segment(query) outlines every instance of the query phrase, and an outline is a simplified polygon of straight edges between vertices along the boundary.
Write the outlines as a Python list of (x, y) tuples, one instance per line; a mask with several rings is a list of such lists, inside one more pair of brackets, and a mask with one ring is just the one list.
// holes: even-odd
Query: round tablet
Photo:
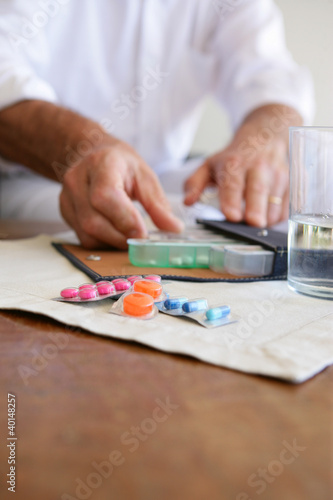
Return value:
[(149, 295), (143, 293), (133, 292), (125, 296), (123, 300), (123, 312), (131, 316), (140, 317), (148, 314), (153, 311), (154, 303), (153, 298)]
[(106, 295), (111, 294), (115, 292), (115, 286), (113, 283), (105, 281), (97, 283), (97, 289), (99, 294), (102, 295)]
[(96, 289), (94, 288), (83, 288), (79, 290), (79, 297), (83, 300), (91, 299), (96, 298), (98, 293)]
[(130, 282), (132, 285), (135, 281), (143, 279), (141, 278), (143, 277), (138, 275), (135, 275), (127, 277), (127, 280), (130, 281)]
[(154, 281), (146, 280), (138, 280), (140, 281), (135, 281), (133, 285), (133, 290), (138, 292), (147, 294), (151, 296), (155, 299), (159, 297), (162, 293), (163, 289), (162, 285)]
[(61, 297), (68, 299), (69, 298), (74, 298), (78, 296), (79, 292), (79, 291), (77, 288), (73, 287), (69, 287), (64, 289), (60, 292)]
[(79, 290), (88, 289), (96, 289), (96, 285), (91, 283), (87, 283), (83, 284), (79, 286)]
[(146, 279), (158, 282), (159, 284), (161, 281), (161, 276), (157, 275), (146, 275), (145, 278)]
[(114, 279), (112, 283), (114, 284), (116, 291), (121, 292), (119, 291), (124, 291), (129, 290), (130, 286), (131, 288), (131, 284), (128, 280), (124, 279), (120, 279), (122, 280), (116, 281)]

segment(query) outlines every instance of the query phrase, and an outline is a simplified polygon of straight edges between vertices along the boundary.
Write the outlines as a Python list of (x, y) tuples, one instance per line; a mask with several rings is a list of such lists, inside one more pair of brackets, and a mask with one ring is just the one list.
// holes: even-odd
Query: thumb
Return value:
[(198, 201), (205, 188), (211, 183), (210, 167), (207, 161), (199, 167), (186, 181), (184, 185), (184, 189), (185, 193), (184, 202), (185, 205), (191, 205)]

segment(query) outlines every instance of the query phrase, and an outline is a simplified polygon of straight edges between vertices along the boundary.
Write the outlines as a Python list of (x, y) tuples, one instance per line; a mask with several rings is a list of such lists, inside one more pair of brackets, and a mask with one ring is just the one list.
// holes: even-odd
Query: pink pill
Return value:
[(115, 292), (115, 285), (109, 282), (101, 282), (97, 283), (97, 289), (99, 294), (102, 295), (106, 295), (111, 294)]
[(128, 290), (131, 286), (131, 284), (128, 280), (122, 279), (121, 281), (117, 281), (115, 284), (114, 281), (113, 281), (116, 291), (124, 291)]
[(124, 278), (115, 278), (117, 279), (113, 279), (112, 282), (113, 283), (115, 284), (116, 283), (125, 281), (124, 280)]
[(84, 288), (79, 290), (79, 297), (83, 300), (85, 300), (95, 298), (97, 297), (97, 290), (94, 288)]
[(142, 279), (142, 276), (136, 275), (132, 275), (134, 276), (129, 276), (127, 279), (132, 285), (136, 280), (141, 279)]
[(62, 290), (60, 294), (61, 296), (62, 297), (67, 299), (70, 298), (74, 298), (78, 296), (79, 292), (80, 291), (76, 288), (74, 287), (70, 287)]
[(95, 284), (85, 283), (87, 284), (83, 284), (79, 286), (79, 290), (87, 289), (91, 289), (95, 290), (96, 289), (96, 285)]
[(143, 278), (150, 280), (155, 281), (159, 283), (161, 282), (161, 277), (158, 275), (147, 275)]

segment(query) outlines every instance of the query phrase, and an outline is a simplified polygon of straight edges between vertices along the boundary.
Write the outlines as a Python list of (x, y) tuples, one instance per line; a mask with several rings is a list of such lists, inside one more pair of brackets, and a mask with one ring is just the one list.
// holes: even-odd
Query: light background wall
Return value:
[[(333, 0), (275, 0), (284, 15), (287, 45), (297, 63), (309, 68), (314, 81), (316, 100), (316, 114), (312, 125), (325, 126), (333, 126)], [(230, 136), (230, 131), (227, 117), (223, 111), (214, 101), (209, 99), (192, 148), (194, 153), (211, 153), (220, 149), (227, 143)]]

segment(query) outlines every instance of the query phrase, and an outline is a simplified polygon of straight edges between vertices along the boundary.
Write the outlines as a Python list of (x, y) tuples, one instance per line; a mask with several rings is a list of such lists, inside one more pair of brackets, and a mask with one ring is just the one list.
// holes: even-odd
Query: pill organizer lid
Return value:
[(218, 221), (199, 219), (196, 221), (206, 227), (221, 231), (221, 234), (236, 238), (238, 237), (253, 244), (253, 243), (257, 243), (265, 247), (265, 248), (280, 252), (287, 252), (288, 234), (268, 228), (260, 228), (241, 223), (234, 223), (226, 221)]
[(274, 256), (274, 252), (269, 250), (267, 250), (262, 247), (258, 245), (239, 245), (235, 246), (231, 245), (225, 245), (223, 248), (226, 253), (230, 253), (243, 256), (249, 255), (261, 257), (270, 256)]
[[(197, 247), (205, 247), (210, 246), (213, 244), (221, 244), (221, 238), (216, 237), (218, 238), (210, 240), (203, 241), (175, 240), (168, 240), (154, 241), (147, 239), (128, 239), (127, 241), (128, 245), (137, 246), (159, 247), (163, 246), (181, 247), (187, 246), (188, 247), (193, 247), (194, 245)], [(226, 240), (226, 243), (230, 243), (234, 241), (231, 240)]]

